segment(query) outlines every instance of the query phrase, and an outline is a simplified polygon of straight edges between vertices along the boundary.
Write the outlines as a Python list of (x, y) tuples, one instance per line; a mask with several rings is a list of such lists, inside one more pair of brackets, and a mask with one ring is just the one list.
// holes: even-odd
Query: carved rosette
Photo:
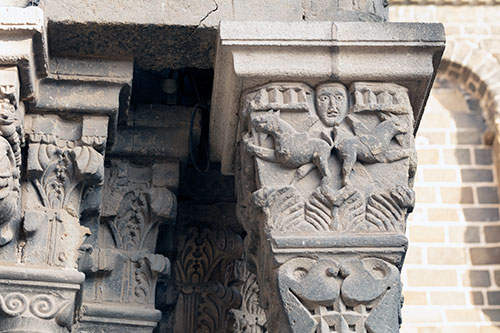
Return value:
[(243, 242), (237, 234), (225, 229), (213, 229), (192, 227), (183, 234), (179, 243), (179, 251), (178, 258), (175, 264), (175, 281), (179, 296), (176, 304), (174, 332), (190, 333), (201, 332), (225, 332), (231, 328), (229, 310), (239, 308), (242, 300), (239, 290), (235, 285), (236, 279), (235, 266), (242, 256), (243, 252)]
[[(287, 322), (289, 332), (397, 332), (399, 325), (400, 291), (399, 272), (406, 249), (405, 229), (406, 219), (414, 204), (413, 180), (416, 166), (413, 132), (414, 128), (413, 112), (407, 88), (393, 83), (355, 82), (348, 87), (338, 82), (326, 82), (313, 87), (298, 83), (273, 83), (247, 91), (241, 101), (238, 154), (236, 165), (239, 217), (248, 233), (246, 244), (249, 259), (253, 261), (261, 288), (272, 291), (260, 296), (261, 304), (267, 311), (270, 332), (278, 332), (277, 323)], [(350, 256), (342, 254), (342, 246), (349, 247)], [(385, 320), (380, 312), (393, 311)], [(357, 290), (365, 290), (367, 294), (353, 295)]]
[(94, 235), (80, 249), (79, 267), (86, 275), (83, 297), (83, 304), (79, 312), (79, 321), (75, 329), (84, 332), (97, 332), (104, 328), (110, 332), (122, 332), (128, 328), (138, 332), (151, 332), (161, 317), (161, 312), (154, 309), (157, 277), (170, 274), (170, 262), (168, 258), (155, 253), (159, 224), (173, 222), (176, 214), (176, 197), (165, 185), (170, 182), (166, 173), (168, 163), (157, 162), (146, 165), (136, 164), (127, 160), (112, 159), (110, 165), (106, 170), (101, 216), (97, 226), (92, 226)]

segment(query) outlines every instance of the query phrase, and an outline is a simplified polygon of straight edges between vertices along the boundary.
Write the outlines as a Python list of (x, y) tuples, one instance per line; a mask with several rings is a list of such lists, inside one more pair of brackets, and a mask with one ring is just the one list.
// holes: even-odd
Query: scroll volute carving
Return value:
[[(237, 177), (240, 207), (251, 207), (264, 213), (266, 222), (264, 228), (267, 232), (284, 233), (299, 231), (314, 232), (374, 233), (404, 233), (406, 216), (414, 205), (413, 178), (415, 173), (416, 161), (413, 137), (413, 113), (406, 88), (395, 84), (354, 82), (348, 89), (340, 83), (326, 83), (318, 85), (315, 89), (301, 83), (273, 83), (247, 92), (242, 99), (240, 137)], [(247, 228), (251, 229), (256, 222), (247, 222)], [(243, 221), (253, 221), (252, 216), (247, 216)], [(245, 209), (240, 210), (240, 215), (249, 214)]]
[[(278, 285), (282, 308), (286, 314), (287, 331), (294, 332), (360, 332), (387, 333), (398, 332), (400, 322), (401, 286), (399, 278), (399, 271), (393, 264), (378, 258), (367, 257), (362, 259), (330, 258), (313, 259), (309, 258), (297, 258), (290, 260), (280, 267), (278, 271)], [(280, 331), (274, 321), (272, 331)]]
[(190, 228), (181, 238), (179, 245), (180, 252), (177, 257), (175, 268), (176, 285), (179, 292), (175, 313), (175, 323), (174, 332), (192, 333), (197, 332), (225, 332), (231, 328), (229, 310), (239, 308), (241, 304), (240, 292), (236, 286), (235, 265), (241, 259), (243, 252), (243, 242), (237, 234), (225, 229), (213, 229), (201, 228)]

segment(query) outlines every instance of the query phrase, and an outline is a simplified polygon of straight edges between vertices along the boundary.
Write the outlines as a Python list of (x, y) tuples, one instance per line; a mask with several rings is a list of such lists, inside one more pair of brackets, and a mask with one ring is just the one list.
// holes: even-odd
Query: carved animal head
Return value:
[(406, 124), (399, 119), (395, 117), (394, 117), (386, 121), (391, 125), (395, 133), (399, 134), (403, 134), (408, 132), (408, 129)]
[(280, 111), (275, 112), (272, 110), (262, 115), (256, 116), (256, 117), (252, 119), (252, 124), (255, 128), (257, 131), (272, 132), (276, 130), (278, 128), (280, 119)]

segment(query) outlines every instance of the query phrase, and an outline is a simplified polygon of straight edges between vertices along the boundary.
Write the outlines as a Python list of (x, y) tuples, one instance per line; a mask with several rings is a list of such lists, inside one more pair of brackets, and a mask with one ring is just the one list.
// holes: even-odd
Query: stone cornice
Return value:
[(391, 6), (406, 6), (410, 5), (429, 6), (489, 6), (496, 5), (500, 4), (500, 0), (474, 0), (470, 1), (464, 0), (391, 0), (390, 2)]
[(347, 84), (356, 80), (399, 83), (409, 89), (410, 100), (412, 104), (417, 127), (424, 107), (439, 57), (444, 50), (444, 29), (438, 24), (401, 23), (311, 22), (279, 23), (275, 22), (222, 22), (218, 41), (211, 115), (211, 146), (213, 159), (222, 161), (222, 173), (233, 174), (233, 168), (238, 104), (241, 93), (247, 89), (267, 83), (270, 79), (284, 81), (301, 81), (313, 85), (332, 79)]

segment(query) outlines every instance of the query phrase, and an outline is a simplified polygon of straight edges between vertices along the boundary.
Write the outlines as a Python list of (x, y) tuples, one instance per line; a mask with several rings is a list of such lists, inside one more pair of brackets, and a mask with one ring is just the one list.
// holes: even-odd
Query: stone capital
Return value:
[(400, 323), (401, 287), (399, 274), (407, 247), (405, 235), (406, 219), (414, 205), (413, 182), (417, 164), (414, 137), (444, 46), (444, 31), (440, 24), (329, 22), (274, 23), (266, 22), (222, 22), (220, 29), (216, 61), (211, 124), (211, 152), (221, 161), (223, 173), (235, 175), (239, 218), (247, 232), (245, 253), (260, 286), (260, 304), (265, 310), (270, 332), (296, 332), (367, 331), (375, 333), (398, 332)]

